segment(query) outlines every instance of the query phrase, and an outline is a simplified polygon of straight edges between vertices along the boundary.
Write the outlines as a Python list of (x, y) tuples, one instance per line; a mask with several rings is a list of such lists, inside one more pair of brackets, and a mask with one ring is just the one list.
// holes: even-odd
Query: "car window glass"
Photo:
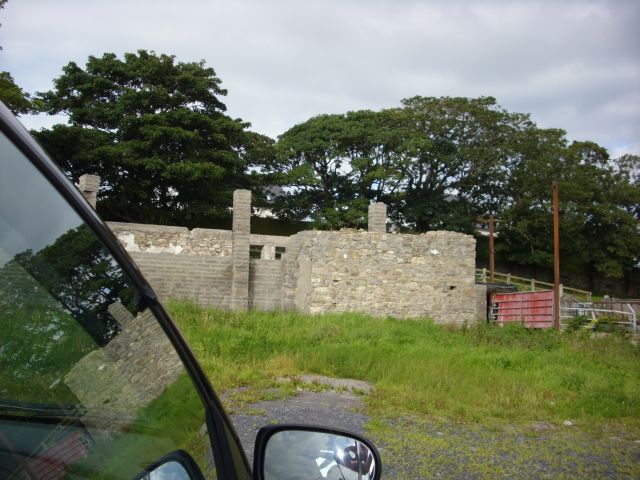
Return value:
[(151, 311), (136, 308), (136, 290), (116, 261), (91, 230), (61, 196), (5, 135), (0, 136), (0, 478), (56, 479), (61, 478), (135, 478), (171, 452), (180, 452), (194, 460), (206, 478), (216, 478), (202, 404), (177, 354)]

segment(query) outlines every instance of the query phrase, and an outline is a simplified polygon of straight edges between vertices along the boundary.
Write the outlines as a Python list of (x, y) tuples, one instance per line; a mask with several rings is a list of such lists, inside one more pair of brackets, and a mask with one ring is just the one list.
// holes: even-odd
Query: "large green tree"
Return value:
[(380, 112), (364, 111), (350, 112), (346, 114), (320, 115), (292, 128), (280, 136), (276, 147), (280, 182), (290, 187), (290, 192), (279, 199), (274, 208), (283, 216), (299, 219), (311, 217), (319, 227), (366, 226), (366, 213), (368, 204), (373, 201), (385, 201), (393, 206), (401, 183), (399, 165), (403, 144), (402, 135), (407, 134), (400, 110), (384, 110)]
[(30, 96), (27, 92), (25, 92), (17, 85), (9, 72), (3, 71), (0, 74), (0, 99), (15, 115), (33, 112), (33, 107)]
[(205, 66), (204, 62), (177, 62), (173, 56), (140, 50), (136, 53), (126, 53), (122, 59), (110, 52), (100, 57), (90, 56), (84, 69), (72, 61), (66, 65), (61, 76), (54, 81), (54, 90), (37, 94), (45, 113), (66, 115), (69, 123), (33, 133), (70, 178), (76, 181), (84, 172), (100, 175), (104, 184), (98, 197), (98, 210), (106, 219), (192, 226), (208, 226), (227, 216), (233, 189), (259, 185), (259, 175), (248, 175), (249, 168), (259, 162), (270, 145), (270, 139), (246, 130), (250, 124), (225, 115), (226, 108), (219, 98), (227, 94), (213, 69)]
[(620, 187), (625, 191), (627, 195), (636, 200), (626, 207), (627, 211), (640, 221), (640, 156), (636, 155), (626, 154), (612, 161), (614, 171), (618, 174), (624, 186)]
[(538, 128), (527, 115), (509, 112), (499, 106), (494, 98), (413, 97), (403, 100), (401, 108), (317, 116), (292, 128), (278, 138), (275, 168), (279, 173), (281, 183), (289, 187), (274, 207), (281, 215), (301, 219), (309, 216), (320, 227), (366, 226), (366, 209), (369, 202), (383, 201), (388, 204), (391, 219), (399, 228), (420, 231), (443, 229), (473, 233), (477, 216), (493, 213), (500, 219), (499, 254), (502, 261), (548, 270), (553, 261), (551, 194), (551, 181), (558, 180), (561, 193), (561, 228), (563, 265), (589, 277), (592, 286), (596, 276), (629, 279), (640, 259), (638, 157), (628, 155), (612, 161), (604, 148), (592, 142), (568, 142), (564, 130)]
[(443, 229), (472, 232), (475, 219), (478, 215), (500, 211), (507, 200), (506, 193), (507, 179), (514, 163), (519, 162), (522, 137), (534, 126), (526, 115), (510, 113), (500, 107), (492, 96), (473, 99), (458, 97), (447, 97), (437, 98), (420, 96), (403, 100), (404, 109), (417, 135), (413, 135), (409, 149), (411, 153), (402, 173), (405, 194), (401, 220), (419, 231)]
[(361, 111), (315, 117), (291, 129), (280, 136), (277, 145), (278, 157), (283, 174), (282, 182), (290, 186), (292, 190), (275, 206), (282, 214), (299, 218), (310, 216), (319, 224), (330, 227), (366, 225), (366, 209), (369, 202), (384, 201), (390, 206), (390, 216), (399, 227), (423, 231), (431, 229), (449, 229), (472, 232), (475, 216), (488, 211), (498, 211), (505, 201), (506, 179), (512, 163), (518, 160), (518, 147), (524, 133), (534, 127), (526, 115), (508, 113), (497, 105), (495, 99), (488, 97), (475, 99), (414, 97), (403, 101), (403, 107), (378, 111)]
[(592, 142), (567, 142), (562, 130), (537, 130), (538, 141), (529, 143), (537, 150), (529, 153), (516, 167), (510, 181), (511, 204), (502, 212), (498, 248), (499, 254), (511, 262), (549, 269), (553, 260), (552, 201), (551, 182), (558, 180), (560, 195), (560, 213), (561, 253), (563, 264), (586, 273), (593, 289), (595, 277), (627, 278), (640, 259), (640, 224), (633, 212), (640, 201), (640, 190), (631, 184), (626, 173), (615, 168), (604, 148)]

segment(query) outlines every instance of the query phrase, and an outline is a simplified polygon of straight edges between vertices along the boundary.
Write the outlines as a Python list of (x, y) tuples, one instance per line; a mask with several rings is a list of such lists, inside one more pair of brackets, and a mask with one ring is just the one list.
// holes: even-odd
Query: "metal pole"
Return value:
[(490, 282), (494, 284), (494, 260), (495, 256), (494, 245), (494, 223), (493, 214), (490, 214), (489, 221), (489, 227), (490, 259)]
[(553, 181), (552, 185), (553, 195), (553, 209), (554, 245), (554, 311), (553, 309), (554, 316), (553, 320), (555, 329), (559, 330), (560, 326), (560, 320), (559, 316), (560, 312), (560, 270), (559, 247), (559, 212), (558, 185), (557, 181)]

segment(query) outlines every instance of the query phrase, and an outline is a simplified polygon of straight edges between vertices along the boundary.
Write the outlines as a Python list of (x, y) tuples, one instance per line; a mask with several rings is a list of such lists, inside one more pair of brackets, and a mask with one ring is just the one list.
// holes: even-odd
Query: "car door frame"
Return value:
[[(153, 290), (140, 271), (138, 267), (80, 192), (60, 170), (25, 128), (4, 104), (0, 101), (0, 129), (29, 160), (62, 196), (101, 241), (118, 263), (135, 287), (140, 297), (141, 306), (147, 306), (155, 316), (183, 363), (201, 400), (205, 413), (206, 422), (217, 473), (219, 479), (232, 480), (252, 477), (251, 468), (234, 427), (223, 406), (186, 341)], [(244, 465), (237, 465), (233, 460), (232, 448), (237, 450)]]

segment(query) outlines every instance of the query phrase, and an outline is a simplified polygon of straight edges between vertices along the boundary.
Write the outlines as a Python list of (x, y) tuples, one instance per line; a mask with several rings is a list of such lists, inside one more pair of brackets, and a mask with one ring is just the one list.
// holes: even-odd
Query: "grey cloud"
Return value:
[(307, 2), (285, 1), (178, 1), (98, 2), (15, 0), (8, 2), (0, 28), (3, 64), (27, 90), (46, 90), (68, 60), (83, 62), (89, 54), (99, 55), (108, 50), (118, 53), (144, 48), (175, 54), (183, 61), (204, 59), (216, 70), (230, 94), (226, 99), (230, 114), (252, 122), (255, 130), (274, 136), (313, 115), (363, 108), (374, 109), (397, 106), (401, 98), (417, 95), (494, 95), (506, 109), (527, 112), (542, 126), (565, 128), (571, 138), (590, 138), (618, 151), (626, 145), (637, 152), (640, 134), (640, 30), (640, 4), (636, 1), (467, 1), (327, 1)]

